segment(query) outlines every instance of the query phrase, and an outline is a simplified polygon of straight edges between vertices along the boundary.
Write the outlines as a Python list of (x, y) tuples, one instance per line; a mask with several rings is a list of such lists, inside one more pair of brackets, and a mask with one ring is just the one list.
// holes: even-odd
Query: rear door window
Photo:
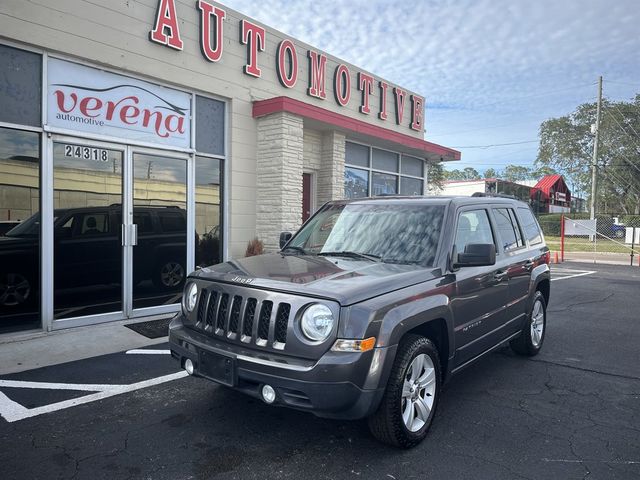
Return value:
[(518, 212), (524, 232), (525, 237), (531, 245), (542, 243), (542, 237), (538, 223), (535, 218), (533, 214), (529, 208), (519, 207)]
[(524, 244), (518, 223), (517, 222), (513, 209), (509, 208), (495, 208), (493, 210), (498, 234), (501, 240), (504, 251), (514, 250), (524, 246)]

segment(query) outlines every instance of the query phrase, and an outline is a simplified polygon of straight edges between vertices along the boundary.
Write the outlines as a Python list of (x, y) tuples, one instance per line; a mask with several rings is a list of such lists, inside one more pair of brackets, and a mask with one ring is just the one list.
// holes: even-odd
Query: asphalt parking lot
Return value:
[(623, 479), (640, 478), (640, 267), (577, 264), (567, 264), (555, 269), (544, 350), (535, 359), (521, 359), (505, 348), (488, 356), (449, 381), (428, 439), (413, 450), (403, 451), (381, 446), (370, 437), (365, 423), (322, 420), (308, 414), (272, 407), (219, 386), (183, 375), (162, 345), (146, 348), (147, 352), (119, 353), (0, 377), (0, 477), (4, 479), (107, 479), (304, 478), (308, 479), (361, 478), (386, 479)]

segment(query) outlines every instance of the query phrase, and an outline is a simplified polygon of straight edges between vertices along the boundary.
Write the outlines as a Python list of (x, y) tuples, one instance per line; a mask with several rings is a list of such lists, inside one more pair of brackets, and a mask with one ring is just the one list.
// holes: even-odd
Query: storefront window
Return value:
[(195, 197), (196, 205), (195, 220), (197, 244), (196, 249), (196, 266), (206, 266), (222, 262), (222, 204), (221, 200), (222, 196), (221, 187), (223, 160), (201, 156), (196, 156), (196, 192)]
[(424, 191), (425, 176), (424, 160), (417, 158), (350, 142), (346, 142), (345, 155), (345, 198), (360, 198), (369, 196), (390, 195), (398, 194), (405, 195), (423, 195)]
[(40, 298), (40, 236), (39, 201), (40, 133), (30, 132), (4, 128), (0, 128), (0, 227), (0, 332), (25, 328), (37, 328), (39, 324)]
[(405, 177), (401, 177), (401, 181), (400, 192), (401, 195), (423, 195), (423, 180), (414, 178)]
[(398, 193), (397, 190), (397, 184), (398, 176), (386, 174), (382, 173), (374, 172), (372, 174), (372, 195), (376, 196), (383, 195), (390, 195)]
[(350, 165), (358, 166), (368, 168), (370, 165), (369, 161), (370, 151), (369, 147), (363, 145), (357, 144), (350, 142), (346, 142), (345, 149), (345, 162)]
[(10, 123), (40, 127), (41, 123), (42, 68), (42, 59), (41, 55), (5, 46), (0, 44), (0, 121)]
[(387, 151), (374, 148), (372, 150), (372, 168), (376, 170), (381, 170), (389, 172), (398, 172), (398, 154)]
[(368, 196), (369, 184), (368, 171), (347, 167), (345, 169), (345, 198), (362, 198)]
[(224, 127), (225, 117), (225, 106), (224, 102), (200, 96), (196, 96), (196, 150), (200, 153), (224, 156), (224, 141), (225, 131)]

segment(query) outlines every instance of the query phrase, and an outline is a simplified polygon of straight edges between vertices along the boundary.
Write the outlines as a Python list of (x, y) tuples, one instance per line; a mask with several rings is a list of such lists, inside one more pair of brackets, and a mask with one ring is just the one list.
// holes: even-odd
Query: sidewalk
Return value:
[[(35, 332), (13, 333), (0, 335), (0, 375), (19, 372), (45, 366), (53, 365), (122, 351), (167, 342), (167, 336), (151, 339), (137, 333), (124, 326), (135, 322), (127, 320), (122, 321), (48, 332), (39, 331)], [(156, 320), (173, 316), (173, 314), (142, 318), (140, 321)]]
[[(618, 253), (596, 252), (569, 252), (565, 251), (564, 262), (575, 262), (617, 265), (623, 265), (630, 266), (631, 257), (629, 253)], [(639, 266), (640, 255), (635, 254), (633, 260), (633, 266)]]

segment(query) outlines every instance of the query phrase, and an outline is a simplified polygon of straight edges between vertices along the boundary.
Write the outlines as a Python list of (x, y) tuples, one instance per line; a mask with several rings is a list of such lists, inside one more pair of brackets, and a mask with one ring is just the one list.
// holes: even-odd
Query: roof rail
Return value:
[(516, 196), (507, 194), (497, 193), (492, 193), (476, 192), (471, 195), (473, 197), (491, 197), (504, 198), (516, 200), (519, 200)]

